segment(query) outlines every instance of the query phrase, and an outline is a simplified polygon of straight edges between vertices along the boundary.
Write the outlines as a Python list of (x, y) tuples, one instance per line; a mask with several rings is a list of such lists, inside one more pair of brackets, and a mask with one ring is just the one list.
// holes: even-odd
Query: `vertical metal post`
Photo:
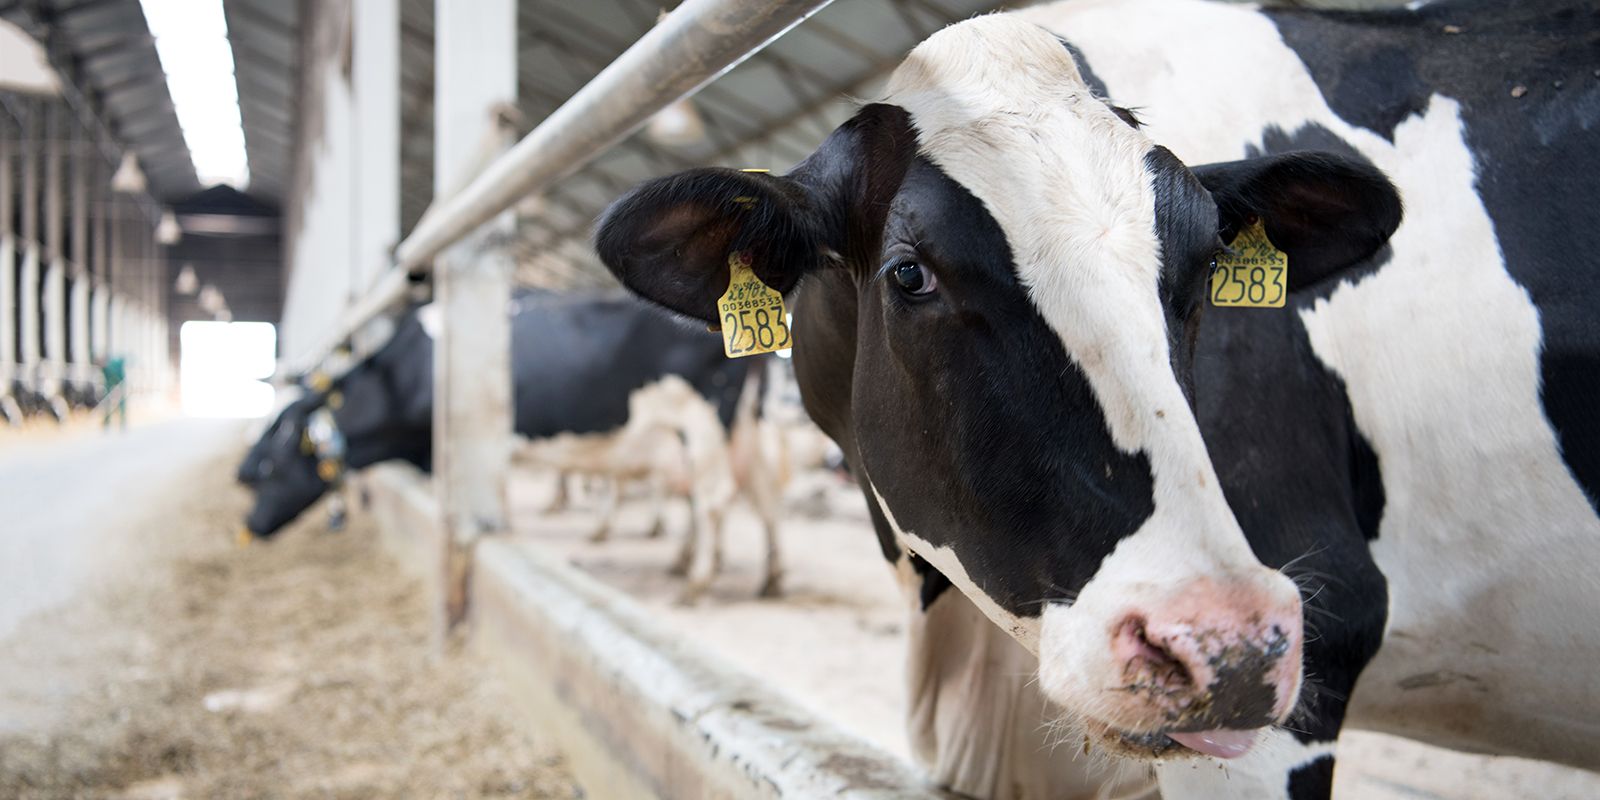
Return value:
[(91, 261), (91, 271), (94, 276), (91, 301), (91, 358), (97, 364), (103, 365), (109, 357), (109, 300), (111, 288), (108, 255), (112, 203), (108, 177), (103, 170), (98, 170), (94, 181), (95, 195)]
[(66, 265), (64, 249), (63, 179), (65, 122), (63, 109), (52, 103), (46, 116), (46, 166), (45, 219), (47, 263), (44, 278), (43, 315), (44, 326), (45, 366), (42, 388), (46, 396), (55, 397), (61, 395), (61, 383), (66, 371), (66, 304), (65, 287)]
[(106, 278), (108, 297), (107, 352), (109, 356), (128, 357), (123, 316), (121, 312), (122, 302), (125, 298), (126, 271), (124, 250), (126, 237), (125, 232), (126, 223), (123, 217), (123, 202), (121, 197), (113, 192), (110, 197), (109, 215), (109, 257), (107, 263), (108, 270)]
[(69, 356), (71, 379), (81, 387), (89, 382), (92, 374), (90, 361), (89, 320), (90, 281), (89, 258), (89, 175), (95, 156), (88, 140), (74, 136), (71, 154), (72, 177), (71, 200), (71, 270)]
[(39, 277), (40, 247), (38, 236), (39, 194), (38, 156), (41, 138), (38, 120), (41, 103), (24, 101), (24, 134), (22, 138), (22, 192), (19, 200), (21, 208), (21, 244), (23, 249), (20, 280), (18, 290), (20, 296), (19, 313), (21, 329), (19, 359), (22, 380), (32, 388), (37, 388), (40, 341)]
[(355, 169), (356, 281), (353, 290), (365, 292), (391, 262), (390, 250), (399, 242), (400, 223), (400, 0), (364, 0), (353, 5), (354, 89)]
[[(512, 431), (509, 315), (511, 263), (497, 245), (514, 220), (504, 213), (441, 254), (434, 267), (435, 300), (443, 315), (439, 338), (435, 343), (434, 468), (447, 549), (444, 560), (445, 622), (453, 625), (465, 615), (473, 545), (480, 536), (506, 529), (506, 483)], [(491, 129), (495, 107), (516, 102), (516, 0), (483, 0), (471, 3), (436, 0), (435, 187), (455, 187), (465, 185), (479, 143)]]
[(141, 214), (136, 217), (136, 230), (134, 260), (136, 265), (134, 289), (134, 343), (140, 380), (136, 385), (143, 391), (149, 392), (153, 387), (157, 367), (151, 347), (150, 321), (151, 313), (149, 288), (153, 231), (151, 222)]
[(146, 351), (150, 367), (149, 374), (150, 387), (153, 392), (165, 392), (169, 369), (165, 357), (164, 336), (165, 298), (163, 290), (167, 278), (165, 265), (166, 246), (157, 241), (153, 228), (147, 227), (145, 258), (147, 324), (146, 331), (147, 338)]
[(113, 290), (107, 301), (108, 330), (111, 342), (110, 351), (113, 355), (122, 357), (126, 360), (129, 356), (124, 342), (126, 337), (127, 326), (126, 299), (121, 293)]
[(19, 132), (0, 120), (0, 398), (9, 395), (15, 371), (17, 319), (16, 275), (15, 271), (16, 243), (13, 227), (13, 216), (15, 211), (13, 178), (14, 164), (13, 153)]

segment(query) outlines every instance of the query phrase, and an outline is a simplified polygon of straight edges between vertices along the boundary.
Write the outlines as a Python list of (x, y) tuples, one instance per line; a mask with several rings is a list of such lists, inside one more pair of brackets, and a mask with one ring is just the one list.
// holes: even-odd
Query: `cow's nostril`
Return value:
[(1140, 674), (1151, 677), (1169, 687), (1194, 684), (1193, 676), (1183, 662), (1162, 642), (1151, 637), (1144, 619), (1139, 617), (1130, 617), (1119, 628), (1116, 640), (1118, 654), (1124, 659), (1124, 669), (1130, 676)]

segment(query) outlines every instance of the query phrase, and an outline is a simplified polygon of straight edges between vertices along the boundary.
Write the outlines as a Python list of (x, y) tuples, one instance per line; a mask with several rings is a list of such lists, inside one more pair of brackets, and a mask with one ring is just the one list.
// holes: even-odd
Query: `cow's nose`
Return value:
[(1131, 611), (1112, 630), (1111, 652), (1120, 666), (1125, 689), (1150, 698), (1164, 717), (1166, 732), (1187, 746), (1216, 756), (1241, 755), (1252, 738), (1234, 734), (1280, 722), (1294, 706), (1299, 687), (1302, 632), (1298, 595), (1291, 602), (1277, 601), (1259, 591), (1230, 589), (1208, 582), (1175, 598), (1161, 610)]

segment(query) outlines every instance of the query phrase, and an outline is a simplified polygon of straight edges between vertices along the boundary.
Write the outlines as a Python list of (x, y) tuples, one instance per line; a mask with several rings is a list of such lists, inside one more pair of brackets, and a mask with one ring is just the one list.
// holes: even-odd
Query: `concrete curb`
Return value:
[[(533, 732), (561, 749), (588, 796), (602, 798), (849, 798), (853, 800), (928, 800), (954, 797), (930, 787), (912, 766), (812, 716), (755, 679), (722, 664), (679, 637), (656, 626), (635, 602), (528, 543), (506, 538), (486, 538), (476, 546), (470, 602), (470, 636), (507, 676)], [(385, 542), (407, 568), (427, 578), (432, 599), (439, 599), (440, 542), (436, 506), (414, 470), (374, 469), (364, 481)]]

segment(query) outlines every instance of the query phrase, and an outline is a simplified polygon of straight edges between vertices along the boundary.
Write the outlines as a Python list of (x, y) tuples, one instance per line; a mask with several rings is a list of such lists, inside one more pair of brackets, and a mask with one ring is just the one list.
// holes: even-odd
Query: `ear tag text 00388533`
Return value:
[(1287, 293), (1287, 255), (1275, 247), (1267, 237), (1262, 221), (1258, 218), (1239, 232), (1229, 247), (1229, 252), (1219, 254), (1211, 278), (1209, 294), (1213, 305), (1221, 307), (1279, 308), (1284, 306)]
[(783, 350), (792, 346), (792, 338), (788, 324), (788, 316), (782, 295), (762, 282), (752, 271), (750, 255), (745, 251), (737, 251), (729, 255), (730, 282), (727, 290), (718, 301), (718, 310), (726, 357), (735, 358)]

